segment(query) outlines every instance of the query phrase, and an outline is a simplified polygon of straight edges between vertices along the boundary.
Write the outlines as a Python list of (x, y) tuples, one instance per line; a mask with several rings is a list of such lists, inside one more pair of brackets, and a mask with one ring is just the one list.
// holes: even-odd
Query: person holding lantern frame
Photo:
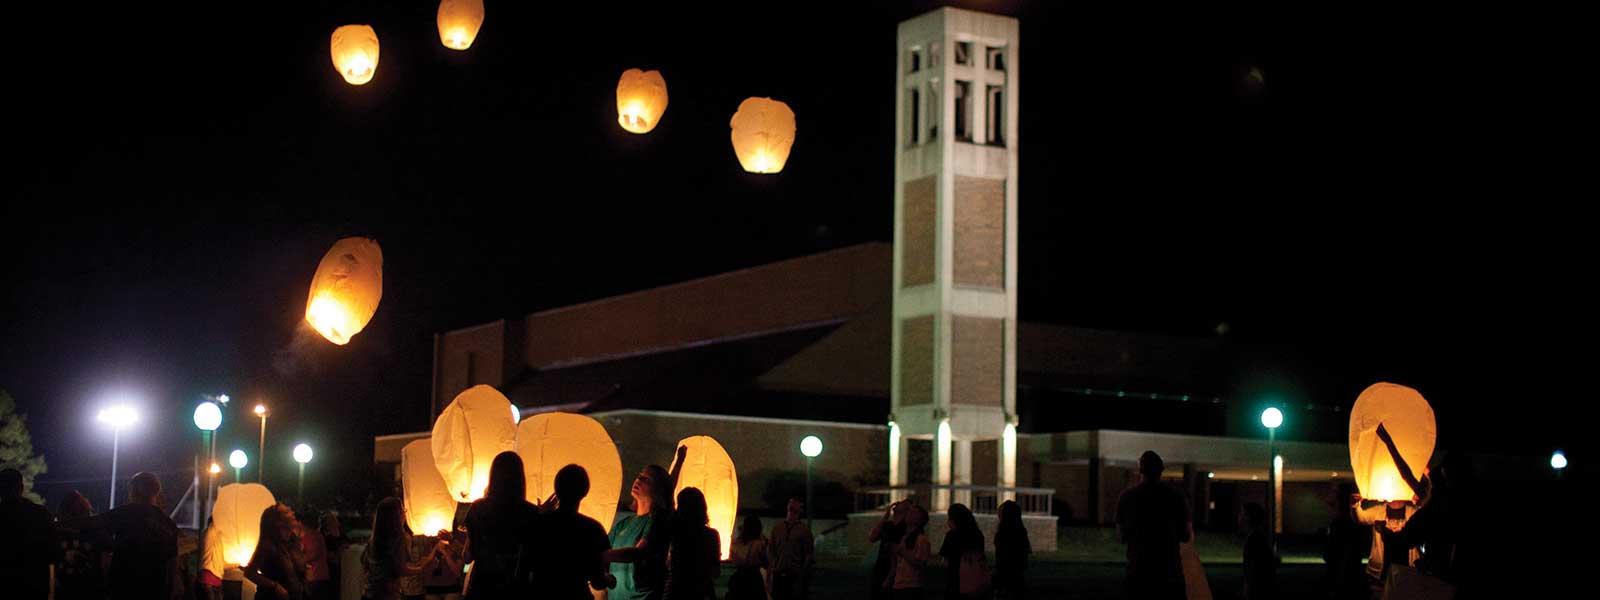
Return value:
[(1409, 568), (1416, 565), (1420, 555), (1418, 548), (1408, 543), (1402, 533), (1406, 525), (1416, 512), (1420, 501), (1428, 495), (1427, 473), (1420, 480), (1416, 477), (1385, 426), (1381, 422), (1376, 429), (1377, 438), (1383, 443), (1401, 478), (1413, 493), (1412, 500), (1398, 500), (1387, 502), (1358, 499), (1355, 509), (1358, 520), (1363, 524), (1373, 526), (1373, 542), (1366, 570), (1372, 591), (1381, 594), (1390, 575), (1392, 565)]

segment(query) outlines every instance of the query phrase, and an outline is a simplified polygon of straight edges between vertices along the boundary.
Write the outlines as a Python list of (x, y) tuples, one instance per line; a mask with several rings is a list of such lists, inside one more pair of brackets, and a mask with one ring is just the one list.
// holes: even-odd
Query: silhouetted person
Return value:
[(971, 510), (962, 503), (953, 503), (947, 511), (947, 531), (940, 548), (939, 553), (946, 565), (946, 577), (945, 598), (967, 600), (972, 600), (982, 597), (987, 591), (990, 583), (984, 547), (984, 537)]
[(0, 594), (31, 600), (47, 598), (50, 588), (50, 566), (58, 559), (60, 552), (52, 519), (48, 510), (24, 497), (24, 482), (20, 471), (8, 468), (0, 471)]
[(314, 600), (331, 600), (336, 595), (337, 583), (332, 578), (329, 563), (329, 551), (324, 537), (314, 519), (300, 518), (298, 528), (300, 532), (301, 548), (307, 565), (306, 578), (308, 597)]
[(994, 539), (995, 557), (993, 584), (995, 595), (999, 600), (1020, 600), (1026, 596), (1025, 574), (1031, 552), (1031, 544), (1022, 517), (1020, 505), (1013, 500), (1007, 500), (998, 507), (998, 524)]
[(526, 543), (534, 537), (538, 519), (537, 508), (526, 500), (525, 480), (522, 461), (514, 452), (506, 451), (496, 456), (491, 463), (488, 485), (483, 498), (473, 503), (464, 519), (468, 533), (467, 560), (473, 564), (466, 592), (468, 598), (498, 598), (525, 593), (526, 572), (534, 560)]
[(1366, 570), (1373, 594), (1381, 594), (1393, 566), (1412, 566), (1420, 556), (1418, 549), (1409, 545), (1400, 533), (1404, 525), (1415, 512), (1417, 505), (1415, 501), (1426, 495), (1425, 485), (1415, 476), (1383, 424), (1379, 424), (1376, 432), (1378, 437), (1385, 445), (1392, 461), (1402, 479), (1413, 493), (1412, 501), (1377, 502), (1362, 500), (1358, 502), (1357, 517), (1361, 523), (1371, 525), (1373, 529), (1373, 542)]
[(75, 600), (102, 599), (107, 596), (106, 581), (106, 564), (109, 558), (110, 538), (103, 530), (74, 531), (66, 528), (65, 523), (80, 522), (94, 514), (90, 500), (77, 491), (72, 491), (58, 504), (58, 517), (64, 526), (56, 534), (61, 546), (55, 573), (55, 597), (59, 600)]
[(611, 549), (604, 554), (615, 586), (608, 593), (607, 600), (658, 600), (664, 591), (666, 572), (666, 555), (670, 541), (670, 523), (677, 472), (687, 455), (687, 447), (678, 447), (673, 473), (657, 465), (649, 465), (642, 469), (630, 486), (634, 514), (617, 521), (611, 529), (609, 540)]
[(1370, 594), (1362, 562), (1371, 550), (1372, 531), (1357, 520), (1352, 504), (1358, 498), (1358, 490), (1353, 483), (1345, 482), (1338, 485), (1338, 496), (1335, 501), (1335, 515), (1328, 529), (1328, 537), (1323, 556), (1326, 564), (1325, 586), (1331, 598), (1338, 600), (1353, 600), (1367, 598)]
[(347, 544), (338, 515), (333, 511), (329, 511), (322, 514), (319, 525), (319, 529), (323, 537), (325, 546), (327, 550), (328, 570), (329, 575), (335, 595), (342, 586), (341, 570), (343, 554)]
[(768, 558), (768, 542), (763, 534), (760, 518), (755, 515), (747, 515), (735, 536), (730, 548), (730, 562), (735, 569), (729, 580), (728, 591), (724, 600), (766, 600), (768, 596), (765, 579), (761, 571), (770, 565)]
[(708, 526), (708, 508), (704, 495), (698, 488), (687, 487), (679, 493), (674, 514), (668, 558), (668, 573), (663, 596), (665, 600), (715, 600), (714, 583), (720, 572), (720, 538), (718, 533)]
[(1416, 565), (1419, 571), (1458, 586), (1474, 574), (1471, 562), (1471, 545), (1467, 542), (1473, 521), (1472, 510), (1467, 506), (1473, 481), (1471, 467), (1460, 453), (1447, 453), (1442, 463), (1427, 476), (1431, 483), (1426, 497), (1401, 530), (1400, 536), (1408, 547), (1426, 548)]
[(208, 518), (205, 530), (202, 534), (201, 553), (195, 585), (197, 600), (221, 600), (223, 596), (223, 578), (226, 574), (226, 563), (221, 535), (213, 520)]
[(891, 577), (888, 581), (891, 598), (895, 600), (918, 600), (926, 596), (924, 571), (931, 556), (931, 543), (925, 531), (928, 520), (927, 510), (913, 504), (906, 507), (906, 529), (901, 542), (893, 547), (894, 563)]
[(115, 600), (132, 599), (171, 600), (180, 585), (177, 567), (177, 547), (178, 533), (176, 525), (156, 503), (161, 491), (160, 479), (154, 473), (140, 472), (133, 477), (129, 486), (129, 502), (103, 514), (66, 522), (63, 526), (89, 531), (105, 530), (112, 536), (112, 552), (106, 586)]
[(1276, 574), (1277, 558), (1267, 538), (1268, 517), (1264, 508), (1260, 504), (1249, 503), (1245, 505), (1241, 520), (1246, 532), (1246, 539), (1243, 551), (1244, 589), (1243, 596), (1246, 600), (1263, 600), (1273, 598), (1276, 594)]
[(287, 505), (279, 503), (266, 508), (260, 516), (258, 541), (248, 565), (243, 566), (243, 575), (257, 587), (256, 596), (262, 600), (307, 600), (308, 590), (306, 580), (307, 558), (302, 548), (302, 542), (294, 513)]
[(1186, 591), (1178, 545), (1189, 540), (1188, 513), (1185, 498), (1178, 492), (1160, 481), (1165, 464), (1155, 452), (1146, 451), (1139, 458), (1140, 483), (1122, 493), (1117, 505), (1117, 524), (1120, 537), (1127, 546), (1127, 588), (1129, 596), (1136, 599), (1153, 598), (1185, 598)]
[(462, 591), (463, 569), (466, 563), (465, 554), (468, 536), (463, 528), (452, 532), (440, 532), (441, 543), (438, 547), (438, 559), (423, 577), (423, 582), (427, 600), (452, 600), (459, 597)]
[(605, 530), (597, 521), (579, 512), (581, 502), (589, 493), (590, 481), (585, 468), (575, 464), (570, 464), (557, 471), (554, 482), (556, 503), (553, 509), (540, 517), (538, 531), (540, 539), (528, 542), (537, 549), (538, 561), (533, 570), (534, 590), (537, 597), (564, 600), (586, 600), (592, 598), (591, 589), (607, 589), (609, 576), (603, 557), (610, 546)]
[(809, 575), (814, 562), (814, 537), (803, 517), (803, 503), (797, 498), (791, 498), (786, 505), (786, 515), (784, 520), (774, 525), (769, 537), (772, 571), (771, 595), (773, 600), (806, 599), (809, 584)]
[(894, 546), (899, 544), (905, 533), (905, 514), (908, 505), (906, 500), (890, 503), (883, 516), (868, 533), (868, 541), (878, 543), (878, 551), (869, 582), (869, 596), (875, 600), (882, 600), (888, 597), (890, 588), (884, 584), (891, 574), (894, 562)]
[(372, 535), (361, 557), (366, 576), (363, 588), (363, 600), (400, 600), (400, 578), (407, 575), (417, 575), (432, 567), (437, 554), (431, 554), (419, 564), (410, 563), (407, 547), (409, 534), (404, 521), (405, 517), (403, 505), (399, 498), (387, 497), (378, 503), (373, 519)]

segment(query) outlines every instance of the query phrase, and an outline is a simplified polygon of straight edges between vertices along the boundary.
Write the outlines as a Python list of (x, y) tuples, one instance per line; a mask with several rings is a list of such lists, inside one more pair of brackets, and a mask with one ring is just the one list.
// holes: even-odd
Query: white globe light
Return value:
[(514, 423), (520, 423), (520, 408), (513, 404), (511, 407), (511, 411)]
[(820, 439), (815, 436), (806, 436), (801, 442), (800, 447), (802, 454), (808, 457), (814, 458), (820, 455), (822, 451), (823, 445)]
[(1558, 450), (1551, 455), (1550, 463), (1552, 468), (1558, 470), (1562, 470), (1566, 468), (1568, 464), (1567, 459), (1562, 451)]
[(128, 426), (138, 421), (138, 413), (131, 407), (124, 404), (118, 404), (102, 410), (97, 415), (97, 420), (110, 426), (116, 429)]
[(1275, 429), (1282, 425), (1284, 416), (1281, 410), (1275, 407), (1270, 407), (1263, 411), (1261, 418), (1262, 424), (1269, 429)]
[(236, 449), (232, 451), (229, 457), (229, 464), (236, 469), (243, 469), (248, 463), (248, 458), (244, 451)]
[(312, 448), (306, 444), (302, 443), (295, 446), (293, 450), (293, 457), (296, 462), (303, 464), (310, 462), (313, 456)]
[(222, 415), (220, 409), (217, 404), (208, 401), (200, 404), (195, 410), (193, 417), (194, 422), (197, 427), (204, 431), (215, 431), (220, 425), (222, 419)]

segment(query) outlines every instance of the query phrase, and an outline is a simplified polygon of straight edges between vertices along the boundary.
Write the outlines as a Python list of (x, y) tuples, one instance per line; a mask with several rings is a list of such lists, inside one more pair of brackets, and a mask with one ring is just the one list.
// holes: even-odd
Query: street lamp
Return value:
[(138, 413), (131, 407), (124, 404), (117, 404), (101, 410), (97, 415), (97, 420), (113, 429), (113, 451), (111, 471), (110, 499), (108, 503), (108, 510), (115, 507), (117, 474), (117, 460), (120, 430), (138, 421)]
[[(195, 424), (202, 432), (202, 442), (206, 452), (206, 462), (214, 464), (214, 431), (219, 428), (222, 420), (222, 414), (219, 406), (213, 402), (207, 401), (199, 404), (194, 411), (193, 420)], [(203, 492), (199, 494), (202, 510), (209, 516), (210, 491), (213, 480), (212, 475), (208, 474)]]
[(1267, 500), (1267, 513), (1268, 523), (1266, 537), (1269, 547), (1276, 553), (1275, 541), (1276, 517), (1277, 472), (1281, 464), (1275, 448), (1275, 430), (1282, 425), (1284, 416), (1281, 410), (1276, 407), (1269, 407), (1261, 413), (1261, 423), (1269, 430), (1269, 464)]
[(261, 459), (258, 465), (258, 476), (257, 483), (264, 483), (264, 458), (265, 456), (264, 447), (266, 420), (268, 415), (268, 411), (264, 404), (258, 403), (254, 408), (254, 412), (260, 419), (260, 438), (258, 450), (258, 456)]
[(1557, 450), (1552, 453), (1550, 460), (1550, 466), (1556, 473), (1558, 477), (1562, 474), (1568, 465), (1568, 460), (1562, 450)]
[(230, 454), (229, 459), (229, 463), (235, 470), (235, 482), (239, 483), (241, 479), (240, 471), (248, 464), (248, 458), (244, 451), (239, 449), (235, 449)]
[(292, 455), (294, 460), (298, 463), (297, 498), (297, 503), (303, 504), (303, 484), (305, 465), (312, 460), (313, 454), (312, 448), (308, 444), (300, 443), (294, 447)]
[(807, 458), (806, 481), (806, 514), (808, 530), (811, 530), (813, 496), (812, 485), (812, 467), (815, 458), (821, 454), (823, 447), (821, 440), (812, 434), (802, 439), (800, 446), (801, 453)]

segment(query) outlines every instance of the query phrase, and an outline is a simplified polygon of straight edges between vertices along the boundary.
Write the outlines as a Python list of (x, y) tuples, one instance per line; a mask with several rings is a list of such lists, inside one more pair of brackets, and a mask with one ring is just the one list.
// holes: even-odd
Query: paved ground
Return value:
[[(1114, 563), (1083, 563), (1052, 561), (1036, 561), (1030, 565), (1028, 576), (1031, 598), (1070, 598), (1079, 599), (1122, 598), (1124, 565)], [(869, 566), (864, 556), (822, 556), (811, 596), (815, 600), (840, 600), (866, 597)], [(1318, 583), (1324, 568), (1319, 564), (1286, 564), (1280, 569), (1279, 578), (1283, 598), (1319, 598)], [(1239, 564), (1216, 564), (1205, 567), (1214, 597), (1220, 600), (1237, 597), (1242, 584), (1242, 570)], [(927, 580), (934, 583), (933, 588), (940, 588), (944, 575), (942, 568), (931, 568)], [(929, 600), (944, 598), (938, 589), (930, 589)], [(719, 597), (726, 590), (719, 588)]]

